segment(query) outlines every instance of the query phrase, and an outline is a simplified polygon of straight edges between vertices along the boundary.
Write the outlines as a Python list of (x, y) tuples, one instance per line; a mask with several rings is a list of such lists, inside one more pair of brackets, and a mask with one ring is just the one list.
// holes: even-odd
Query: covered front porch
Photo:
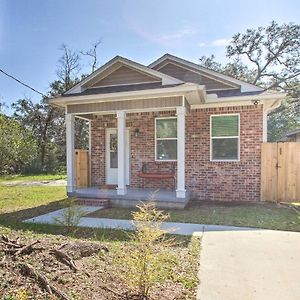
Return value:
[[(181, 94), (175, 89), (164, 90), (162, 94), (151, 95), (148, 90), (147, 100), (139, 95), (137, 100), (131, 95), (129, 99), (123, 98), (118, 101), (113, 101), (94, 99), (92, 103), (83, 104), (71, 103), (71, 97), (67, 97), (68, 103), (66, 107), (67, 159), (67, 191), (70, 196), (74, 195), (80, 198), (95, 199), (108, 199), (111, 205), (120, 206), (135, 206), (140, 201), (155, 200), (158, 206), (163, 207), (184, 208), (192, 196), (186, 188), (185, 167), (185, 158), (186, 116), (189, 112), (191, 103), (201, 103), (203, 96), (203, 91), (194, 85), (182, 87)], [(76, 179), (74, 136), (75, 118), (87, 119), (90, 125), (89, 144), (89, 173), (90, 181), (89, 185), (81, 188), (76, 187)], [(138, 178), (145, 162), (153, 163), (168, 169), (172, 168), (173, 178), (166, 176), (170, 170), (155, 175), (162, 175), (162, 180), (156, 180), (159, 184), (148, 185), (148, 174), (142, 178)], [(171, 130), (171, 136), (157, 136), (158, 128), (157, 119), (165, 119), (174, 120)], [(173, 153), (171, 158), (160, 152), (158, 147), (167, 148)], [(165, 177), (171, 178), (171, 183), (167, 181)]]
[(108, 189), (96, 187), (88, 187), (84, 188), (76, 188), (74, 195), (81, 199), (103, 199), (108, 200), (110, 206), (125, 207), (135, 207), (139, 202), (154, 201), (158, 207), (163, 208), (176, 208), (180, 209), (185, 207), (189, 201), (191, 196), (190, 192), (186, 192), (186, 196), (184, 198), (180, 198), (176, 197), (176, 192), (171, 190), (163, 189), (142, 189), (126, 188), (126, 195), (119, 195), (116, 189)]

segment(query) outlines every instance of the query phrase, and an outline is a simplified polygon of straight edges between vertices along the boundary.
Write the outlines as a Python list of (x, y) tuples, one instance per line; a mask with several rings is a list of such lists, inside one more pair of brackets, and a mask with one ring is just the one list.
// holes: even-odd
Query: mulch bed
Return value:
[[(109, 243), (105, 243), (77, 240), (62, 236), (38, 236), (14, 232), (9, 235), (0, 235), (0, 299), (79, 299), (95, 299), (99, 300), (126, 299), (138, 299), (118, 276), (122, 270), (114, 265), (114, 255)], [(194, 299), (194, 294), (186, 290), (180, 282), (174, 282), (170, 281), (156, 287), (151, 295), (151, 299), (163, 299), (167, 300), (174, 299)], [(186, 247), (177, 247), (176, 250), (183, 261), (188, 253)], [(126, 251), (126, 245), (120, 243), (121, 247)], [(28, 298), (21, 298), (22, 292)]]

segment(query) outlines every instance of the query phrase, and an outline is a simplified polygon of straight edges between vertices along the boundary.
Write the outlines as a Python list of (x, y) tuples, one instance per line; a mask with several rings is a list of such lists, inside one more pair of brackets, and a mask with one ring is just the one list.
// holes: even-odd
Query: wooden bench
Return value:
[(173, 163), (169, 169), (170, 170), (166, 170), (166, 164), (153, 162), (142, 163), (142, 168), (140, 173), (138, 173), (138, 177), (143, 178), (143, 188), (144, 186), (144, 180), (158, 180), (169, 179), (173, 179), (174, 185), (174, 191), (175, 189), (176, 183), (176, 179), (175, 166)]

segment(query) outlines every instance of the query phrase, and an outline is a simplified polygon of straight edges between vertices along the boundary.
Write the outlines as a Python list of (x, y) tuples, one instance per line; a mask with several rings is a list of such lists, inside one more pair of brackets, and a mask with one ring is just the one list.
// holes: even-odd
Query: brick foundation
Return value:
[[(200, 200), (225, 201), (258, 201), (260, 197), (260, 176), (262, 129), (262, 118), (263, 112), (262, 105), (252, 106), (243, 106), (216, 108), (198, 109), (192, 110), (186, 117), (186, 188), (192, 191), (194, 196)], [(126, 125), (130, 129), (130, 187), (137, 188), (173, 188), (173, 180), (160, 180), (144, 181), (138, 175), (144, 162), (151, 162), (155, 161), (154, 128), (155, 117), (175, 116), (175, 111), (127, 113)], [(225, 114), (228, 113), (240, 113), (240, 162), (210, 162), (210, 114)], [(116, 115), (102, 115), (92, 122), (91, 131), (92, 139), (92, 155), (91, 159), (92, 185), (105, 185), (105, 128), (117, 128)], [(139, 137), (134, 136), (134, 128), (139, 128), (140, 132)], [(170, 162), (160, 162), (169, 168)]]

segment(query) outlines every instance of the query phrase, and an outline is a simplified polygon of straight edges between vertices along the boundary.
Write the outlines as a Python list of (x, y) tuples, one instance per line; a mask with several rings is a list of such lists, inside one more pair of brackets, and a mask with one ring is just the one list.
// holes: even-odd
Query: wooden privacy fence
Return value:
[(88, 187), (89, 185), (89, 151), (87, 150), (78, 149), (76, 150), (75, 151), (75, 164), (76, 176), (75, 180), (77, 189), (79, 187)]
[(286, 143), (263, 143), (262, 146), (261, 194), (262, 200), (276, 202), (295, 202), (300, 201), (300, 143), (288, 142)]

